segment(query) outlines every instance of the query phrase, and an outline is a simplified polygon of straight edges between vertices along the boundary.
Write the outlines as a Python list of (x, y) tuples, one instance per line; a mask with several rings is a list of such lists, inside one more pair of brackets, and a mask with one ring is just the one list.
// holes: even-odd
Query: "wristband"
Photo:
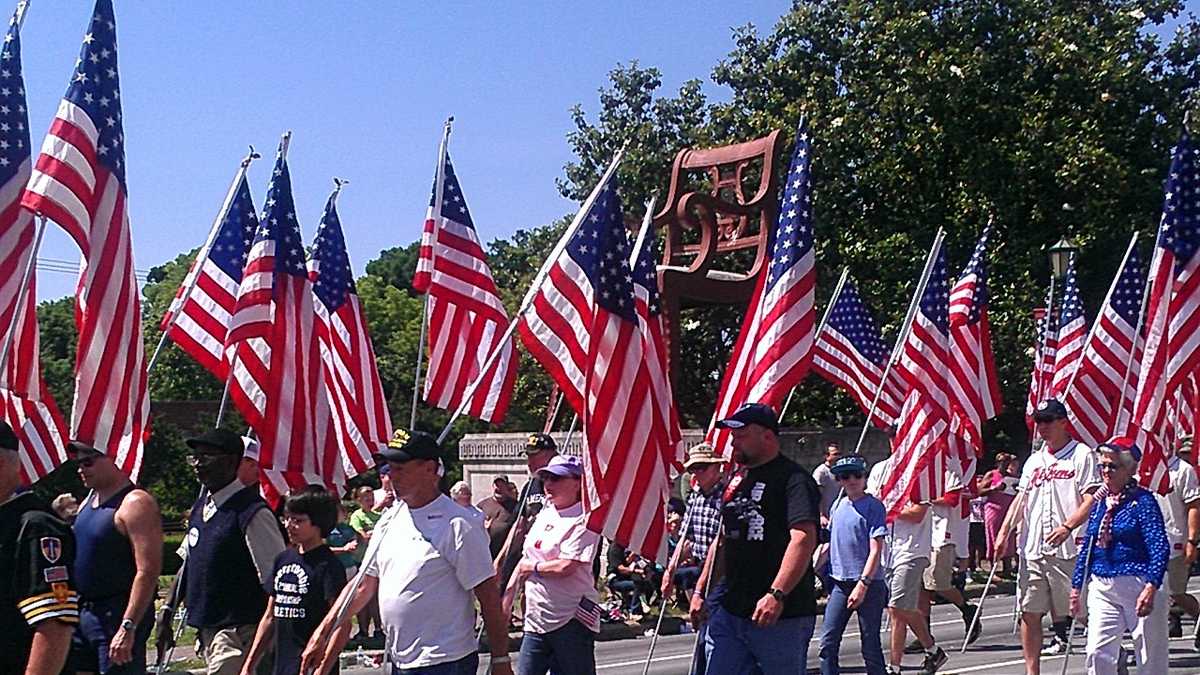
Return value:
[(490, 660), (490, 664), (494, 665), (499, 664), (506, 664), (511, 663), (511, 658), (508, 654), (503, 656), (491, 656)]

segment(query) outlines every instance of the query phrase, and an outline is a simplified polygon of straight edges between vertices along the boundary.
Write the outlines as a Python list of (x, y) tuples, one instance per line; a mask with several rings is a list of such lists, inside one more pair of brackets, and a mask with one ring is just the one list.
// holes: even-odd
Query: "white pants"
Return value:
[(1152, 612), (1146, 617), (1138, 617), (1136, 611), (1137, 599), (1146, 584), (1140, 577), (1122, 576), (1109, 579), (1092, 576), (1088, 583), (1087, 604), (1088, 609), (1087, 642), (1086, 647), (1088, 674), (1116, 675), (1121, 640), (1126, 630), (1132, 634), (1140, 673), (1168, 673), (1167, 619), (1169, 598), (1160, 588), (1154, 596)]

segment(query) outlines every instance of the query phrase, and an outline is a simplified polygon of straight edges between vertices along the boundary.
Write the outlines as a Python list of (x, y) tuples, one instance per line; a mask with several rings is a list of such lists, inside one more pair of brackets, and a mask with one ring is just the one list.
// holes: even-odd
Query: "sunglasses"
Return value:
[(854, 479), (862, 479), (864, 474), (856, 472), (852, 473), (845, 473), (839, 474), (835, 477), (838, 481), (842, 481)]
[(1114, 472), (1118, 471), (1121, 467), (1115, 463), (1107, 462), (1102, 462), (1098, 464), (1099, 471), (1104, 472)]
[(91, 468), (97, 460), (95, 456), (89, 456), (77, 459), (76, 462), (79, 466), (87, 468)]

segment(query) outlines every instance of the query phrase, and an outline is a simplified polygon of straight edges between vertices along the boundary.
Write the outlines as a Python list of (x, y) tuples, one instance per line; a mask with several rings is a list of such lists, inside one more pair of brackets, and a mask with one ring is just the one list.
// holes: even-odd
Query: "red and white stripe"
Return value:
[(991, 338), (987, 301), (986, 276), (982, 266), (986, 265), (985, 250), (988, 234), (986, 229), (977, 246), (972, 262), (951, 290), (949, 301), (950, 346), (948, 387), (950, 391), (951, 407), (959, 421), (955, 426), (953, 437), (967, 439), (975, 455), (983, 452), (982, 431), (983, 423), (996, 415), (1002, 403)]
[(1035, 343), (1032, 351), (1033, 363), (1026, 404), (1025, 415), (1028, 430), (1031, 434), (1034, 428), (1033, 415), (1039, 404), (1049, 396), (1050, 386), (1054, 370), (1054, 358), (1057, 342), (1056, 332), (1047, 327), (1050, 319), (1045, 308), (1035, 308), (1033, 312), (1035, 324)]

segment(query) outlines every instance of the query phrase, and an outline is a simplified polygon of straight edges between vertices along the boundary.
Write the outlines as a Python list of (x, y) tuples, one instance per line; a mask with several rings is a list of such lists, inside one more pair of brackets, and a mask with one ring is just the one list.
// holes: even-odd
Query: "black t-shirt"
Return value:
[(347, 582), (345, 568), (328, 546), (323, 545), (303, 554), (292, 548), (286, 549), (277, 556), (272, 576), (265, 585), (266, 592), (274, 598), (275, 640), (275, 675), (292, 675), (299, 671), (302, 652), (309, 639)]
[(35, 626), (42, 621), (55, 619), (71, 624), (78, 624), (78, 596), (71, 573), (75, 555), (74, 539), (70, 527), (50, 511), (44, 502), (28, 491), (0, 505), (0, 637), (0, 673), (24, 673)]
[(524, 510), (522, 514), (523, 519), (531, 520), (539, 514), (546, 501), (546, 497), (544, 493), (544, 486), (542, 480), (535, 475), (527, 482), (522, 491), (521, 499), (525, 500)]
[[(767, 593), (779, 570), (790, 539), (791, 527), (803, 523), (819, 524), (819, 489), (811, 475), (794, 462), (781, 455), (763, 465), (749, 469), (722, 511), (725, 534), (726, 592), (721, 605), (735, 616), (749, 618), (759, 600)], [(811, 561), (805, 574), (784, 601), (783, 617), (813, 616), (817, 612)]]

